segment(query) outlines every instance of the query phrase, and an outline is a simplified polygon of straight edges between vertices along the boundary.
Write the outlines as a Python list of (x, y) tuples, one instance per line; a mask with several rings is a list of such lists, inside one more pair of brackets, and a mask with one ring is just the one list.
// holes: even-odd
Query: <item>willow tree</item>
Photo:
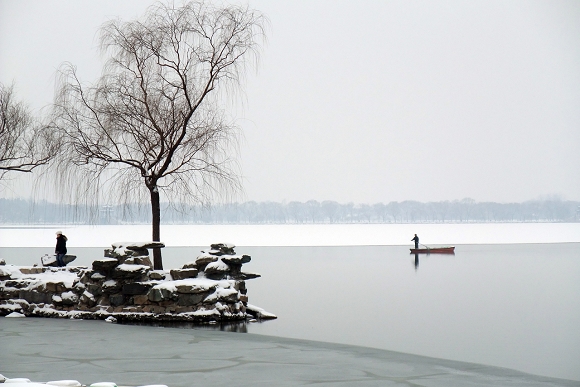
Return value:
[(58, 151), (59, 143), (50, 127), (43, 124), (33, 116), (29, 108), (22, 102), (16, 100), (13, 86), (8, 87), (0, 83), (0, 180), (4, 179), (9, 172), (21, 172), (30, 173), (36, 168), (48, 164)]
[[(235, 156), (239, 131), (221, 106), (238, 91), (248, 66), (256, 65), (259, 47), (264, 38), (264, 16), (255, 10), (236, 6), (217, 7), (203, 2), (190, 2), (178, 7), (159, 3), (149, 8), (142, 19), (126, 22), (115, 20), (104, 24), (100, 30), (101, 53), (107, 58), (101, 77), (94, 83), (87, 86), (81, 82), (73, 65), (67, 64), (61, 69), (55, 101), (55, 126), (63, 134), (66, 157), (60, 160), (59, 169), (63, 182), (75, 182), (77, 199), (100, 197), (103, 189), (126, 203), (148, 197), (151, 204), (153, 241), (160, 241), (160, 195), (170, 203), (208, 201), (215, 195), (240, 189), (240, 180)], [(154, 249), (154, 269), (162, 269), (161, 251)]]

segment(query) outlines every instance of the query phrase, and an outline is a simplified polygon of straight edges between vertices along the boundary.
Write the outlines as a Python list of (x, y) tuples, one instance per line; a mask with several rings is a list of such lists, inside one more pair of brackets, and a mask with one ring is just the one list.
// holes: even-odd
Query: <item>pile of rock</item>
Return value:
[(242, 265), (250, 261), (250, 255), (235, 255), (233, 244), (212, 244), (210, 250), (201, 254), (193, 261), (185, 264), (182, 268), (165, 271), (153, 270), (147, 249), (164, 247), (162, 243), (156, 242), (139, 243), (116, 243), (106, 250), (104, 258), (94, 261), (91, 268), (85, 267), (56, 268), (52, 267), (23, 267), (5, 266), (0, 271), (0, 316), (15, 312), (33, 316), (93, 318), (104, 318), (112, 317), (118, 320), (158, 320), (202, 322), (242, 320), (248, 317), (276, 318), (259, 308), (246, 304), (248, 300), (245, 280), (259, 277), (258, 274), (242, 272)]

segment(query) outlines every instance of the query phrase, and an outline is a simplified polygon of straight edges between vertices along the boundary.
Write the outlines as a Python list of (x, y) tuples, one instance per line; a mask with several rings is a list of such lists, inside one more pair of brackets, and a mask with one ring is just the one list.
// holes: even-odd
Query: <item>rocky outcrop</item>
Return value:
[(208, 251), (204, 251), (192, 261), (185, 264), (180, 268), (164, 271), (154, 271), (148, 256), (148, 249), (164, 246), (158, 242), (139, 243), (116, 243), (106, 250), (103, 258), (94, 261), (91, 267), (20, 267), (5, 265), (0, 267), (0, 316), (15, 312), (30, 316), (89, 318), (105, 319), (111, 316), (117, 320), (155, 320), (203, 322), (241, 320), (248, 318), (275, 318), (275, 316), (255, 307), (249, 306), (245, 280), (259, 277), (259, 274), (242, 272), (242, 266), (252, 259), (247, 255), (236, 255), (233, 244), (213, 244)]

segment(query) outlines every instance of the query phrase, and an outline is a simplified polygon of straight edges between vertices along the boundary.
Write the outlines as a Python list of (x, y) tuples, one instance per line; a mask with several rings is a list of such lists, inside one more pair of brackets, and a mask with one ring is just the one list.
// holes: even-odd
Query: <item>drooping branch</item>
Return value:
[(58, 151), (59, 143), (55, 135), (48, 126), (41, 123), (33, 117), (28, 108), (21, 102), (17, 102), (14, 97), (13, 86), (9, 87), (0, 84), (0, 180), (4, 178), (8, 172), (21, 172), (30, 173), (36, 168), (48, 164)]
[[(103, 24), (100, 33), (101, 51), (107, 58), (102, 76), (92, 85), (82, 85), (73, 66), (63, 66), (54, 106), (54, 122), (66, 146), (71, 152), (62, 154), (59, 162), (62, 179), (81, 180), (82, 186), (102, 192), (104, 183), (112, 196), (129, 201), (129, 195), (150, 196), (154, 210), (153, 218), (157, 220), (159, 194), (163, 194), (166, 200), (208, 201), (214, 195), (238, 190), (241, 185), (236, 157), (238, 129), (219, 106), (221, 100), (241, 85), (242, 78), (247, 66), (255, 63), (260, 45), (264, 37), (265, 18), (259, 12), (240, 7), (218, 7), (204, 2), (192, 1), (179, 7), (158, 3), (150, 8), (143, 19), (126, 22), (116, 20)], [(72, 172), (70, 165), (78, 167)]]

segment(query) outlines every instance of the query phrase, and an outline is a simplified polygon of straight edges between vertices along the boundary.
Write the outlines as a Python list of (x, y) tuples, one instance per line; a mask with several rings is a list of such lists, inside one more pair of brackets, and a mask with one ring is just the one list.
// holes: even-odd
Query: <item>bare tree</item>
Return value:
[[(160, 241), (160, 191), (171, 202), (208, 202), (214, 195), (235, 191), (240, 188), (236, 157), (238, 129), (227, 117), (220, 105), (224, 98), (230, 98), (240, 85), (247, 66), (256, 64), (259, 46), (264, 38), (265, 17), (257, 11), (235, 6), (218, 7), (202, 2), (190, 2), (178, 7), (158, 3), (150, 8), (141, 20), (126, 22), (115, 20), (104, 24), (100, 31), (101, 50), (108, 58), (103, 74), (95, 84), (87, 87), (81, 83), (73, 65), (63, 65), (55, 102), (55, 123), (70, 150), (61, 161), (59, 170), (64, 181), (74, 182), (78, 195), (86, 198), (99, 197), (98, 192), (106, 187), (112, 193), (126, 202), (148, 196), (151, 204), (153, 241)], [(160, 249), (154, 251), (154, 268), (162, 269)]]
[(9, 87), (0, 84), (0, 180), (4, 179), (9, 172), (31, 172), (37, 167), (48, 164), (58, 150), (58, 143), (54, 138), (54, 134), (48, 127), (41, 124), (35, 119), (26, 105), (15, 100), (13, 86)]

